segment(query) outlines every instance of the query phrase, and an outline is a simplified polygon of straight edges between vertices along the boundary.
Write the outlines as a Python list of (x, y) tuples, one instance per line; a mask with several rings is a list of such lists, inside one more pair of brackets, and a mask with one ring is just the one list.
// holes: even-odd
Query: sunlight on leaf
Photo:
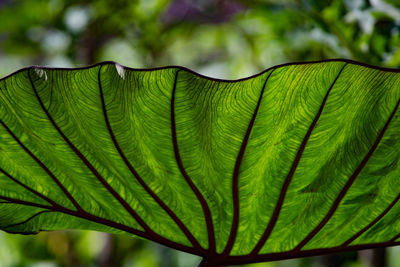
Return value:
[(400, 244), (399, 200), (400, 122), (398, 109), (400, 101), (400, 76), (398, 70), (374, 67), (348, 60), (328, 60), (319, 62), (291, 63), (275, 66), (251, 77), (233, 81), (205, 77), (182, 67), (167, 67), (152, 69), (131, 69), (112, 62), (105, 62), (90, 67), (74, 69), (26, 68), (0, 80), (0, 229), (12, 233), (34, 234), (44, 230), (81, 229), (136, 235), (176, 249), (206, 258), (209, 264), (238, 264), (300, 257), (326, 253)]

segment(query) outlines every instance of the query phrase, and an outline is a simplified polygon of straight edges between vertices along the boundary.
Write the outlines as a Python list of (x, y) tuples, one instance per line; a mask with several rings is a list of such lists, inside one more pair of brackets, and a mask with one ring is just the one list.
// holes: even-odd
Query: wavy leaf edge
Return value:
[[(247, 263), (253, 263), (267, 261), (279, 260), (319, 255), (332, 253), (357, 250), (400, 245), (400, 241), (396, 242), (400, 234), (391, 241), (380, 243), (356, 245), (352, 245), (346, 244), (346, 246), (340, 247), (303, 250), (298, 250), (283, 252), (261, 254), (257, 254), (242, 256), (235, 256), (225, 255), (221, 257), (223, 253), (215, 255), (210, 251), (204, 249), (196, 251), (192, 249), (188, 250), (184, 247), (175, 246), (175, 243), (166, 243), (154, 237), (153, 241), (161, 243), (172, 248), (198, 255), (203, 257), (209, 261), (207, 264), (211, 266), (218, 265), (237, 265)], [(282, 67), (296, 65), (332, 62), (342, 62), (387, 72), (400, 72), (400, 69), (381, 67), (368, 64), (348, 59), (340, 58), (336, 59), (331, 59), (312, 61), (308, 61), (292, 62), (280, 64), (270, 67), (259, 73), (243, 78), (230, 80), (210, 77), (204, 75), (185, 67), (175, 65), (151, 68), (134, 68), (123, 66), (116, 62), (112, 61), (105, 61), (84, 67), (70, 68), (45, 67), (41, 66), (31, 66), (20, 69), (0, 79), (0, 81), (7, 79), (16, 74), (25, 71), (36, 70), (39, 76), (46, 75), (45, 70), (83, 70), (105, 65), (115, 65), (120, 76), (124, 77), (124, 69), (134, 71), (151, 71), (167, 69), (176, 69), (185, 71), (193, 74), (199, 77), (218, 82), (229, 82), (233, 83), (251, 79), (262, 75), (268, 72)], [(53, 211), (41, 211), (31, 216), (28, 220), (34, 217), (47, 212)], [(6, 199), (4, 203), (10, 203)], [(395, 111), (399, 105), (397, 104)], [(80, 212), (78, 207), (78, 213)]]
[(177, 69), (189, 72), (199, 77), (214, 81), (221, 82), (237, 82), (251, 79), (262, 75), (266, 73), (271, 70), (287, 66), (309, 64), (319, 63), (334, 62), (340, 62), (352, 64), (361, 66), (382, 71), (391, 72), (400, 72), (400, 69), (396, 68), (382, 67), (358, 61), (344, 58), (332, 58), (334, 59), (329, 59), (310, 61), (296, 61), (279, 64), (270, 67), (260, 72), (243, 78), (233, 79), (229, 79), (217, 78), (205, 75), (183, 66), (177, 65), (170, 65), (157, 67), (147, 68), (139, 68), (129, 67), (118, 63), (114, 61), (103, 61), (93, 64), (87, 66), (77, 67), (52, 67), (37, 65), (33, 65), (19, 69), (1, 78), (0, 77), (0, 81), (8, 78), (18, 73), (29, 70), (35, 70), (43, 74), (46, 74), (39, 71), (43, 70), (69, 70), (73, 71), (78, 70), (83, 70), (105, 65), (116, 65), (117, 71), (122, 77), (125, 69), (133, 71), (152, 71), (168, 69)]

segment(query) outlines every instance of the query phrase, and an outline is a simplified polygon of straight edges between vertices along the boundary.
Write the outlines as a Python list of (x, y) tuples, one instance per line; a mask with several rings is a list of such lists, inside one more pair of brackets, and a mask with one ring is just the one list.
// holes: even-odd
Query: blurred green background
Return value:
[[(273, 65), (294, 61), (320, 60), (330, 58), (348, 58), (375, 65), (396, 68), (400, 67), (400, 0), (260, 0), (248, 1), (230, 0), (99, 0), (95, 1), (53, 0), (0, 0), (0, 78), (28, 65), (63, 67), (86, 66), (100, 61), (111, 60), (130, 67), (143, 68), (170, 65), (182, 65), (207, 76), (229, 79), (241, 78), (255, 74)], [(195, 266), (199, 261), (198, 257), (179, 252), (138, 238), (85, 231), (59, 231), (55, 232), (43, 232), (35, 236), (10, 235), (0, 231), (0, 267), (111, 266), (129, 266), (154, 267)], [(390, 248), (250, 265), (256, 267), (321, 267), (325, 266), (362, 267), (400, 267), (400, 247)]]

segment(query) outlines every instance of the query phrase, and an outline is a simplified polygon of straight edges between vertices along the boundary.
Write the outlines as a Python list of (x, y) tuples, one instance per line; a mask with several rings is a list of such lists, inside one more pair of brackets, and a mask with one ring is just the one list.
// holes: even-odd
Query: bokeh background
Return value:
[[(84, 66), (110, 59), (128, 67), (144, 68), (171, 65), (182, 65), (208, 76), (229, 79), (241, 78), (255, 74), (274, 65), (287, 62), (317, 60), (332, 58), (347, 58), (375, 65), (396, 68), (400, 67), (400, 0), (190, 0), (98, 0), (94, 1), (56, 0), (0, 0), (0, 78), (29, 65), (64, 67)], [(157, 244), (134, 237), (120, 236), (88, 231), (58, 231), (41, 233), (35, 236), (10, 235), (0, 231), (0, 267), (24, 267), (89, 266), (114, 267), (197, 266), (198, 257), (175, 251)], [(256, 267), (321, 267), (325, 266), (362, 267), (400, 267), (400, 247), (390, 248), (250, 265)]]

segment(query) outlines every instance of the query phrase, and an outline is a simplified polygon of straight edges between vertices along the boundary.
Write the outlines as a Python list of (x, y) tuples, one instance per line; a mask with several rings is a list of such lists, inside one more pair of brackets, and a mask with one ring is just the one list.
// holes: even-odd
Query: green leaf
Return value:
[(329, 60), (320, 62), (292, 63), (276, 66), (252, 77), (234, 81), (207, 78), (181, 67), (167, 67), (147, 70), (126, 68), (112, 62), (105, 62), (87, 68), (71, 69), (56, 69), (32, 67), (21, 70), (0, 80), (0, 229), (13, 233), (36, 233), (42, 230), (72, 229), (88, 229), (113, 233), (133, 234), (184, 251), (202, 256), (213, 264), (234, 264), (299, 257), (341, 251), (400, 244), (400, 193), (400, 121), (399, 117), (400, 81), (399, 70), (378, 68), (347, 60)]

